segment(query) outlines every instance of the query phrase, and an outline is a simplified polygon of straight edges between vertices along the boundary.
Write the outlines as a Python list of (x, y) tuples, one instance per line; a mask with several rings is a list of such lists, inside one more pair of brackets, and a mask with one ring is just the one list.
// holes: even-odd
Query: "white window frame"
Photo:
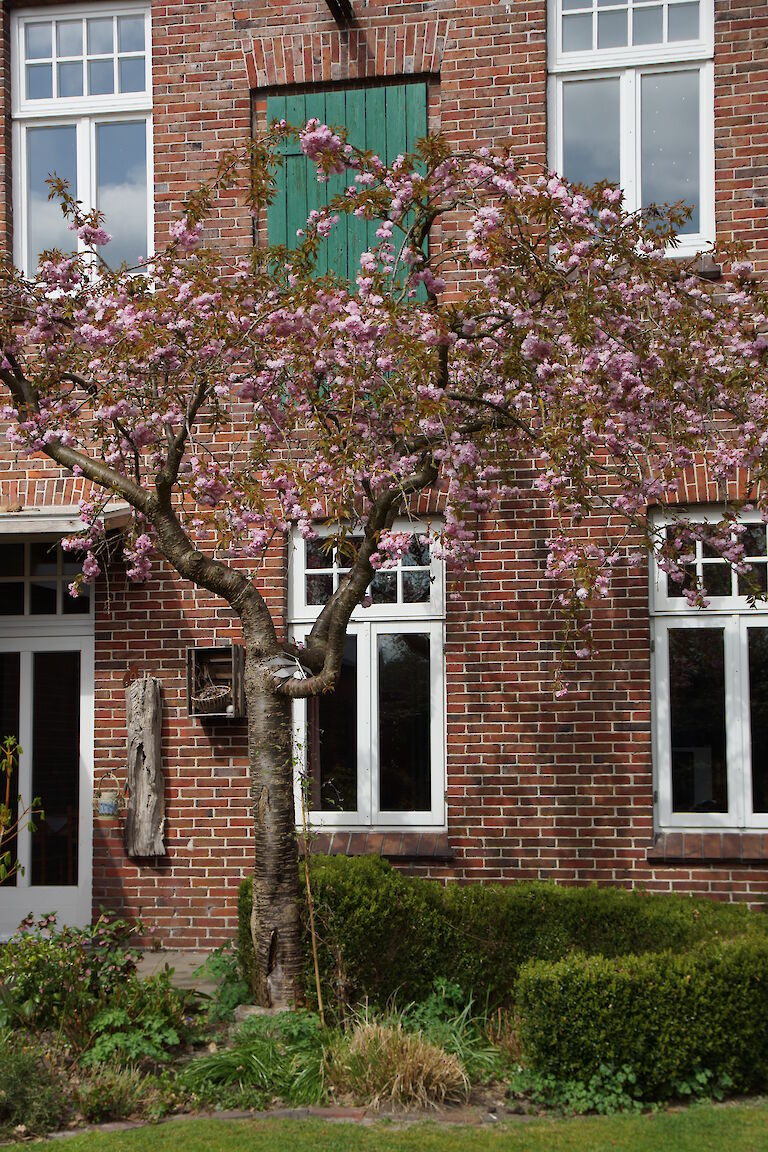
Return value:
[[(11, 101), (13, 125), (13, 143), (14, 263), (28, 276), (36, 271), (28, 266), (27, 146), (26, 139), (27, 130), (34, 127), (74, 126), (76, 130), (76, 149), (77, 197), (87, 212), (97, 205), (95, 128), (100, 123), (137, 121), (146, 123), (147, 143), (147, 257), (154, 255), (154, 167), (153, 162), (151, 10), (147, 3), (76, 5), (24, 9), (14, 12), (11, 19)], [(30, 24), (85, 17), (92, 18), (143, 15), (145, 23), (145, 92), (30, 100), (25, 97), (25, 27)], [(85, 247), (73, 235), (73, 249)]]
[[(768, 601), (759, 600), (752, 607), (745, 596), (708, 596), (709, 607), (702, 609), (690, 607), (684, 597), (668, 597), (667, 576), (653, 557), (650, 566), (650, 607), (652, 647), (652, 697), (655, 825), (661, 830), (732, 831), (768, 829), (768, 813), (753, 813), (752, 793), (748, 645), (748, 628), (768, 628)], [(723, 813), (695, 813), (673, 812), (672, 785), (669, 655), (669, 630), (678, 629), (722, 628), (724, 633), (725, 698), (728, 811)], [(719, 522), (722, 514), (709, 507), (688, 512), (691, 520)], [(654, 519), (654, 526), (660, 529), (675, 523), (675, 516), (663, 515)], [(744, 513), (740, 519), (745, 523), (763, 524), (759, 513)]]
[[(347, 632), (357, 640), (357, 715), (358, 809), (353, 812), (326, 811), (306, 813), (311, 827), (321, 829), (394, 831), (446, 829), (445, 776), (446, 720), (444, 643), (444, 563), (431, 555), (430, 564), (431, 593), (429, 603), (405, 604), (372, 604), (368, 607), (357, 606)], [(430, 658), (430, 783), (431, 807), (429, 811), (388, 812), (379, 809), (378, 677), (377, 640), (385, 634), (420, 634), (429, 636)], [(297, 642), (306, 639), (323, 606), (306, 605), (305, 584), (304, 540), (295, 532), (289, 540), (289, 608), (290, 634)], [(294, 790), (297, 827), (302, 825), (301, 779), (307, 773), (307, 701), (299, 700), (294, 703)], [(393, 532), (428, 533), (429, 525), (403, 519), (395, 522)], [(318, 526), (318, 534), (329, 535), (329, 530)]]
[(561, 0), (548, 0), (548, 155), (551, 168), (563, 172), (563, 89), (565, 84), (586, 80), (618, 79), (620, 84), (620, 184), (624, 192), (626, 210), (633, 211), (640, 209), (641, 174), (641, 76), (655, 73), (697, 71), (699, 78), (699, 232), (679, 236), (679, 245), (669, 251), (670, 255), (690, 255), (709, 247), (715, 240), (714, 81), (714, 0), (699, 0), (700, 35), (697, 41), (637, 46), (569, 53), (562, 53)]

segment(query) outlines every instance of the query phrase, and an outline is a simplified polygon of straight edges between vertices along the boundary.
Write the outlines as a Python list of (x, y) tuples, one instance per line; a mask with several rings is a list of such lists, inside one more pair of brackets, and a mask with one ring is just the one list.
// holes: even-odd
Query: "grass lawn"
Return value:
[(62, 1145), (63, 1152), (197, 1152), (321, 1152), (605, 1152), (764, 1152), (768, 1152), (768, 1101), (721, 1106), (700, 1105), (681, 1112), (622, 1116), (510, 1121), (493, 1128), (447, 1127), (426, 1123), (398, 1129), (384, 1121), (370, 1127), (347, 1123), (330, 1123), (317, 1120), (299, 1121), (263, 1118), (252, 1121), (195, 1120), (174, 1122), (126, 1132), (91, 1133), (69, 1139)]

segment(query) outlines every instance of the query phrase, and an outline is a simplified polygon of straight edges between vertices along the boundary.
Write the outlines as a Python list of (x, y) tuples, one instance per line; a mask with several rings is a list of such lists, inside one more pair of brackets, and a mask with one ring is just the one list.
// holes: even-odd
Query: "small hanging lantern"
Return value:
[(96, 819), (105, 820), (116, 819), (126, 805), (126, 800), (118, 779), (114, 771), (109, 770), (102, 773), (99, 778), (94, 797), (94, 810)]

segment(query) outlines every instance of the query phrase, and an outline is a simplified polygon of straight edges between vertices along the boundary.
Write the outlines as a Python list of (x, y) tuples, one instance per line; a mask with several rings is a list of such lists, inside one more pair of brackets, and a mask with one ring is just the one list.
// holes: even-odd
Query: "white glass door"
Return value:
[(91, 919), (93, 756), (93, 637), (74, 634), (0, 636), (0, 739), (14, 735), (22, 749), (11, 791), (15, 808), (17, 795), (22, 810), (39, 796), (45, 815), (33, 833), (24, 820), (15, 842), (4, 844), (20, 862), (19, 872), (0, 887), (0, 937), (8, 937), (28, 913), (39, 915), (55, 912), (59, 924), (86, 925)]

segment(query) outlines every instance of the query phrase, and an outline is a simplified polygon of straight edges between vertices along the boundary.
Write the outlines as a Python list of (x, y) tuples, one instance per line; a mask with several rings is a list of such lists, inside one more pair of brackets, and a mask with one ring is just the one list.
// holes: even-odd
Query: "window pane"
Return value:
[(111, 94), (114, 90), (114, 69), (113, 60), (105, 60), (88, 61), (88, 90), (90, 95)]
[(57, 22), (57, 53), (59, 57), (71, 57), (82, 56), (83, 48), (82, 23), (79, 19), (75, 21), (63, 21)]
[(70, 191), (74, 196), (78, 195), (76, 175), (76, 131), (74, 125), (31, 128), (27, 130), (27, 165), (28, 266), (30, 271), (36, 270), (41, 251), (56, 248), (68, 253), (76, 247), (76, 241), (68, 226), (58, 202), (48, 200), (49, 189), (45, 179), (54, 173), (68, 182)]
[(341, 672), (335, 691), (308, 701), (309, 729), (310, 807), (317, 811), (339, 811), (354, 812), (358, 809), (357, 786), (357, 638), (349, 635), (345, 641)]
[(45, 582), (34, 582), (30, 584), (30, 614), (35, 615), (55, 615), (57, 610), (56, 597), (57, 584), (54, 580)]
[(401, 562), (403, 566), (428, 566), (430, 562), (430, 555), (429, 536), (422, 534), (413, 534), (408, 550), (403, 556)]
[(112, 54), (114, 50), (113, 43), (113, 23), (112, 18), (101, 18), (99, 19), (89, 19), (87, 23), (87, 39), (89, 55), (103, 55)]
[(305, 564), (307, 569), (328, 569), (332, 568), (332, 551), (329, 547), (329, 541), (326, 539), (318, 539), (305, 541)]
[(620, 180), (620, 133), (619, 110), (620, 88), (618, 78), (567, 83), (563, 87), (563, 176), (576, 183), (591, 184), (601, 179), (618, 184)]
[(80, 652), (35, 652), (33, 658), (32, 792), (40, 797), (45, 816), (32, 838), (32, 864), (31, 881), (33, 885), (75, 885), (77, 881), (78, 851), (80, 660)]
[(309, 605), (323, 605), (329, 600), (333, 592), (333, 574), (318, 574), (306, 577), (306, 603)]
[(694, 40), (699, 38), (699, 3), (686, 3), (684, 4), (670, 4), (668, 11), (668, 41), (676, 41)]
[(430, 772), (431, 760), (430, 737), (430, 669), (429, 636), (420, 634), (381, 635), (378, 639), (378, 706), (380, 794), (380, 810), (385, 811), (428, 811), (431, 806)]
[(143, 52), (145, 47), (144, 35), (145, 29), (144, 16), (120, 16), (118, 20), (118, 51), (123, 52)]
[(28, 100), (51, 99), (53, 92), (52, 86), (52, 64), (26, 65), (26, 94)]
[(79, 595), (76, 597), (71, 596), (69, 589), (69, 585), (72, 581), (68, 579), (62, 583), (62, 611), (64, 615), (75, 615), (88, 614), (90, 610), (90, 603), (91, 589), (89, 585), (82, 586)]
[(754, 813), (768, 813), (768, 629), (758, 628), (748, 628), (748, 641), (751, 742), (752, 785), (752, 804)]
[(562, 7), (563, 11), (583, 9), (591, 9), (592, 5), (591, 0), (562, 0)]
[(564, 16), (562, 22), (562, 46), (563, 52), (572, 52), (588, 50), (592, 50), (592, 13), (584, 15)]
[(24, 545), (21, 543), (0, 543), (0, 576), (5, 577), (20, 576), (24, 576)]
[(52, 59), (52, 26), (51, 22), (26, 24), (25, 31), (26, 59), (30, 60), (37, 59)]
[(627, 42), (627, 13), (623, 11), (611, 11), (598, 14), (598, 49), (626, 46)]
[(24, 615), (24, 587), (23, 583), (6, 583), (2, 582), (0, 585), (0, 616)]
[(41, 542), (30, 544), (30, 575), (39, 577), (56, 576), (58, 569), (58, 551), (57, 544)]
[(723, 628), (669, 629), (669, 663), (673, 812), (728, 812), (726, 764), (724, 636)]
[(145, 88), (145, 63), (143, 57), (131, 57), (127, 58), (120, 58), (118, 63), (119, 75), (119, 89), (121, 93), (143, 92)]
[(649, 8), (633, 10), (633, 45), (640, 45), (661, 43), (663, 39), (663, 9), (659, 7), (649, 7)]
[(431, 584), (429, 572), (423, 571), (410, 572), (406, 571), (402, 575), (403, 587), (403, 603), (419, 603), (428, 602), (430, 598), (430, 588)]
[(699, 72), (684, 71), (642, 75), (641, 86), (641, 143), (642, 205), (675, 203), (681, 200), (694, 208), (692, 218), (681, 229), (682, 233), (696, 233), (699, 229)]
[(81, 61), (60, 63), (58, 67), (58, 96), (63, 98), (83, 96), (83, 66)]
[[(20, 656), (18, 652), (0, 652), (0, 741), (9, 735), (19, 739)], [(15, 823), (18, 810), (18, 769), (14, 768), (10, 783), (9, 807), (11, 811), (11, 824)], [(1, 853), (10, 852), (13, 861), (17, 857), (16, 837), (6, 835), (2, 842)], [(7, 778), (4, 774), (0, 779), (2, 787), (2, 800), (5, 801), (5, 787)], [(5, 881), (5, 886), (15, 886), (16, 881), (14, 877)]]
[(370, 587), (370, 591), (373, 603), (378, 604), (397, 603), (397, 574), (394, 572), (378, 572), (375, 577)]
[(144, 121), (98, 124), (96, 128), (97, 206), (105, 216), (105, 227), (113, 236), (113, 240), (104, 251), (104, 257), (113, 268), (125, 262), (132, 266), (147, 255), (147, 196), (146, 125)]
[(764, 557), (766, 554), (766, 526), (763, 524), (754, 524), (748, 526), (741, 539), (744, 547), (744, 555), (748, 557)]
[(726, 562), (721, 562), (702, 563), (702, 582), (704, 592), (710, 596), (730, 596), (732, 592), (732, 585), (731, 568)]

